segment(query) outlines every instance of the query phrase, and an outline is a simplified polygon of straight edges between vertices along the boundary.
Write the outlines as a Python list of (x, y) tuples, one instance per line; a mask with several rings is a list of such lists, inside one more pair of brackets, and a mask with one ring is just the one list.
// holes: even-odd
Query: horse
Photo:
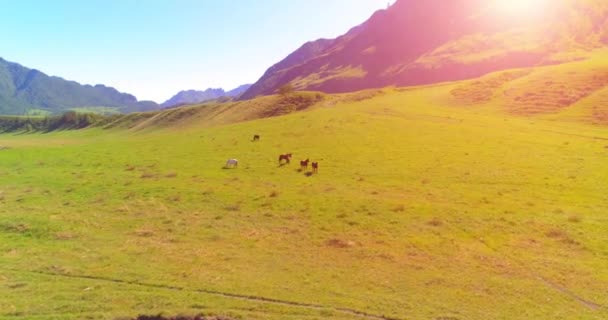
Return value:
[(318, 169), (319, 165), (318, 162), (312, 162), (312, 172), (314, 173), (318, 173)]
[(254, 135), (252, 140), (253, 142), (261, 140), (260, 139), (260, 135), (256, 134), (257, 135)]
[(281, 154), (279, 157), (279, 164), (282, 164), (282, 161), (285, 160), (288, 165), (292, 156), (292, 154), (290, 153), (286, 154)]
[(300, 161), (300, 166), (302, 170), (304, 170), (308, 169), (308, 165), (310, 161), (311, 160), (308, 159)]
[(224, 168), (238, 168), (238, 160), (236, 159), (228, 159)]

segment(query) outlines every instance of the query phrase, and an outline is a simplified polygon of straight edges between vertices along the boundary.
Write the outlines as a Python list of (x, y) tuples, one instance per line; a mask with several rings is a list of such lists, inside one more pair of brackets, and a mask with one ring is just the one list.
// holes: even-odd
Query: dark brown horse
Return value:
[(283, 160), (285, 160), (287, 165), (288, 163), (289, 165), (292, 154), (290, 153), (287, 154), (281, 154), (279, 157), (279, 164), (282, 164)]
[(311, 160), (308, 159), (300, 161), (300, 164), (301, 170), (305, 170), (308, 169), (308, 165), (310, 161)]
[(318, 173), (318, 169), (319, 165), (318, 162), (312, 162), (312, 172), (314, 173)]
[(260, 139), (260, 135), (256, 135), (258, 134), (254, 135), (252, 141), (256, 142), (254, 141), (259, 141)]

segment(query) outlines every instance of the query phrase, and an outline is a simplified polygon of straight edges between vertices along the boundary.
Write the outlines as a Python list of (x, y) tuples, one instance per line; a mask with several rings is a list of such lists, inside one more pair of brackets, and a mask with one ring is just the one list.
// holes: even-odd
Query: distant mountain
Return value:
[(34, 69), (30, 69), (15, 63), (0, 58), (0, 114), (25, 114), (34, 109), (52, 113), (59, 113), (73, 108), (92, 107), (112, 107), (124, 112), (144, 111), (158, 109), (159, 105), (151, 101), (139, 101), (132, 95), (120, 92), (113, 88), (102, 85), (82, 85), (73, 81), (68, 81), (58, 77), (53, 77)]
[(229, 97), (234, 98), (239, 96), (247, 90), (252, 85), (246, 84), (238, 87), (234, 89), (228, 91), (224, 91), (224, 89), (218, 88), (209, 88), (203, 91), (191, 90), (181, 91), (171, 98), (165, 102), (160, 105), (163, 107), (170, 107), (179, 105), (200, 103), (206, 101), (213, 100), (224, 97)]
[(238, 97), (248, 90), (251, 86), (251, 84), (244, 84), (234, 89), (227, 91), (225, 95), (229, 97)]
[(289, 83), (297, 90), (315, 90), (327, 92), (343, 92), (394, 85), (404, 86), (426, 84), (472, 78), (491, 72), (505, 69), (557, 63), (565, 57), (561, 53), (595, 48), (605, 45), (608, 39), (608, 0), (560, 0), (544, 1), (547, 7), (538, 11), (539, 15), (534, 15), (533, 8), (522, 8), (520, 4), (513, 4), (520, 7), (517, 11), (507, 13), (508, 1), (466, 0), (397, 0), (391, 7), (375, 12), (368, 20), (337, 39), (323, 39), (307, 43), (266, 71), (264, 75), (240, 97), (246, 99), (261, 95), (273, 94), (282, 86)]

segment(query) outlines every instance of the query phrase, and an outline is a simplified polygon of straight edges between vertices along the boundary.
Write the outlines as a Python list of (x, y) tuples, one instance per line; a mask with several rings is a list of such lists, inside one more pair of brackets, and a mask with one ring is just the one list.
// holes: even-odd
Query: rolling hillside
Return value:
[[(434, 98), (433, 103), (444, 104), (459, 108), (486, 110), (494, 114), (566, 122), (608, 125), (608, 49), (597, 49), (562, 57), (562, 63), (528, 68), (511, 69), (492, 73), (476, 79), (431, 85), (427, 87), (444, 88)], [(104, 117), (82, 114), (77, 118), (67, 120), (57, 116), (57, 129), (76, 129), (90, 126), (112, 129), (144, 130), (177, 126), (216, 126), (285, 115), (304, 110), (320, 108), (330, 108), (337, 105), (355, 103), (398, 92), (418, 90), (423, 87), (391, 87), (338, 94), (299, 91), (283, 94), (264, 96), (255, 99), (230, 101), (212, 101), (152, 112), (139, 112), (128, 114), (111, 114)], [(43, 132), (54, 125), (42, 118), (16, 117), (0, 117), (0, 131), (12, 132), (35, 131), (40, 127)]]
[(11, 114), (20, 115), (35, 111), (45, 113), (60, 113), (74, 108), (91, 107), (97, 107), (114, 108), (122, 112), (144, 111), (158, 109), (159, 107), (156, 103), (149, 101), (138, 101), (134, 96), (119, 92), (113, 88), (100, 85), (82, 85), (76, 82), (68, 81), (58, 77), (51, 77), (37, 70), (27, 68), (15, 63), (9, 62), (0, 58), (0, 114)]
[(448, 1), (434, 0), (427, 1), (399, 0), (389, 8), (376, 12), (369, 20), (337, 39), (314, 41), (306, 44), (282, 61), (270, 68), (241, 98), (247, 98), (274, 93), (281, 86), (290, 83), (298, 90), (315, 90), (327, 92), (343, 92), (394, 85), (419, 85), (473, 78), (492, 72), (513, 68), (561, 63), (560, 53), (603, 47), (607, 40), (608, 2), (596, 0), (562, 0), (546, 2), (551, 6), (542, 10), (542, 15), (505, 16), (498, 8), (494, 8), (491, 1), (463, 0)]

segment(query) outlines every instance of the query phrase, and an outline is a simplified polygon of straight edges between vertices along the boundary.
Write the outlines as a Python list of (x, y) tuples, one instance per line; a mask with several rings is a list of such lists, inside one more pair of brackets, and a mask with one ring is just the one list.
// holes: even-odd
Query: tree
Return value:
[(77, 125), (78, 118), (78, 114), (74, 111), (68, 111), (63, 114), (61, 118), (61, 124), (64, 126), (69, 127)]

